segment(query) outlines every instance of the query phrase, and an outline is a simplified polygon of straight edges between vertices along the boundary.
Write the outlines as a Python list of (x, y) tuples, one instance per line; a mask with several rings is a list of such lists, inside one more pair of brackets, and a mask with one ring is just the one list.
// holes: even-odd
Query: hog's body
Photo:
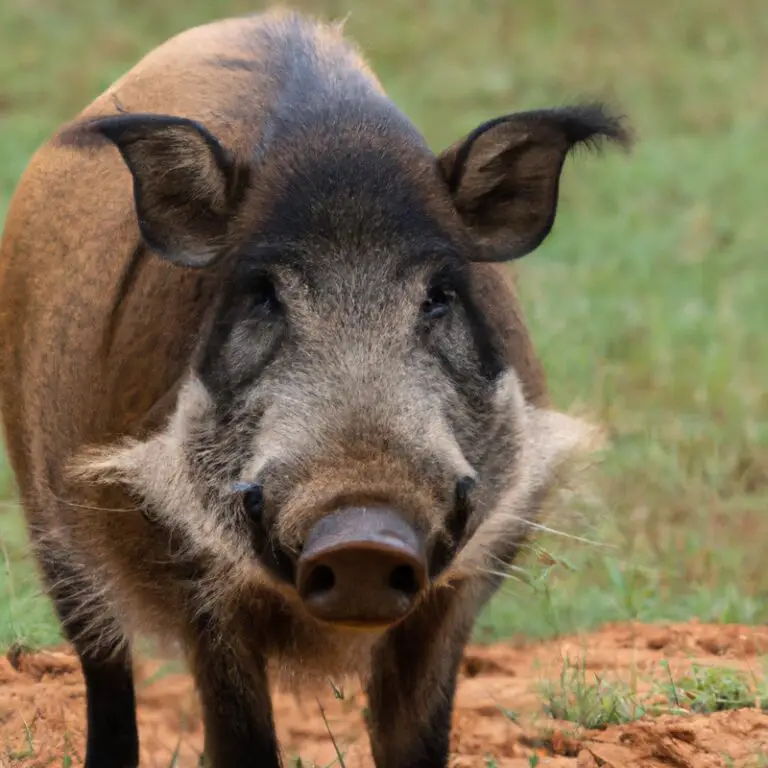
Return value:
[[(552, 225), (560, 165), (571, 145), (602, 135), (621, 139), (621, 127), (597, 109), (523, 114), (509, 136), (494, 137), (492, 124), (436, 159), (339, 30), (288, 13), (225, 20), (185, 32), (151, 53), (38, 151), (19, 184), (6, 219), (0, 262), (0, 392), (7, 447), (46, 584), (83, 662), (89, 701), (88, 767), (137, 765), (137, 748), (128, 638), (138, 628), (183, 642), (202, 694), (208, 756), (215, 768), (278, 765), (265, 675), (268, 664), (318, 675), (360, 672), (366, 679), (371, 699), (373, 748), (381, 768), (435, 768), (445, 765), (455, 669), (476, 613), (498, 583), (486, 573), (504, 568), (524, 532), (517, 518), (534, 513), (555, 458), (570, 442), (547, 411), (544, 377), (528, 336), (507, 267), (489, 263), (532, 251)], [(318, 573), (339, 582), (369, 541), (383, 569), (399, 566), (411, 581), (386, 594), (342, 584), (317, 592)], [(419, 303), (418, 294), (435, 250), (464, 278), (460, 318), (435, 330), (450, 303), (442, 290)], [(250, 289), (250, 262), (283, 271), (281, 247), (294, 263), (271, 283)], [(481, 169), (472, 168), (473, 152), (522, 183), (509, 195), (506, 175), (485, 188)], [(372, 529), (367, 507), (385, 507), (382, 530), (402, 519), (404, 534), (389, 544)], [(353, 526), (315, 535), (318, 521), (341, 507)], [(532, 469), (520, 474), (516, 453), (529, 443)], [(524, 487), (495, 519), (516, 474)], [(241, 487), (246, 490), (247, 517), (226, 492)], [(544, 136), (527, 169), (526, 144), (539, 130)], [(105, 447), (69, 475), (69, 467), (91, 446)], [(465, 508), (457, 525), (451, 483)], [(326, 544), (342, 537), (348, 560)], [(412, 301), (422, 317), (409, 331)], [(372, 622), (366, 633), (347, 625)]]

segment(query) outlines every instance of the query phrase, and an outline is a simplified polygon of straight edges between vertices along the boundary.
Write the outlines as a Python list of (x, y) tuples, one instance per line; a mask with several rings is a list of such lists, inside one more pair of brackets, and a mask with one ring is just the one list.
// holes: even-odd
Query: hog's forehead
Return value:
[(381, 244), (450, 240), (450, 211), (447, 194), (439, 176), (435, 158), (418, 131), (399, 113), (380, 105), (373, 109), (368, 104), (366, 109), (341, 109), (318, 115), (305, 124), (289, 123), (279, 126), (269, 159), (271, 183), (270, 196), (260, 228), (267, 236), (279, 239), (324, 241), (342, 246), (370, 242)]

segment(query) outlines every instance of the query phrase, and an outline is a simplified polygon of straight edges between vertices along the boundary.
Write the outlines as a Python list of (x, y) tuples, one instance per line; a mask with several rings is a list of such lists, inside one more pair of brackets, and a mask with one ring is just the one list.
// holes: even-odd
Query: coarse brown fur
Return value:
[[(600, 138), (627, 140), (623, 126), (598, 107), (532, 112), (488, 124), (435, 158), (338, 27), (278, 11), (206, 25), (178, 35), (148, 55), (38, 151), (19, 183), (8, 213), (0, 253), (0, 393), (7, 446), (42, 571), (63, 623), (86, 664), (89, 687), (124, 685), (131, 636), (139, 630), (183, 644), (202, 693), (208, 756), (216, 768), (237, 765), (244, 755), (275, 761), (266, 671), (297, 679), (358, 673), (366, 680), (371, 700), (371, 737), (379, 767), (444, 766), (456, 665), (478, 611), (500, 583), (565, 458), (589, 436), (585, 425), (548, 409), (545, 377), (528, 334), (509, 268), (496, 262), (522, 256), (542, 242), (554, 220), (560, 167), (571, 147)], [(342, 505), (389, 504), (422, 534), (439, 566), (413, 614), (385, 632), (358, 633), (318, 624), (306, 613), (291, 582), (292, 564), (314, 522)], [(259, 547), (234, 483), (259, 482), (266, 496)], [(451, 533), (455, 483), (462, 476), (476, 481), (466, 519)], [(89, 740), (89, 755), (103, 755), (104, 743)], [(122, 763), (134, 764), (130, 733)], [(98, 682), (109, 664), (112, 683)]]

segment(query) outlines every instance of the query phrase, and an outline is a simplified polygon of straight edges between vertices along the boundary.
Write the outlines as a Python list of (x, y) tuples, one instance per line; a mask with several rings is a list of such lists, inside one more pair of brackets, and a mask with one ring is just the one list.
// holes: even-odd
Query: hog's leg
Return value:
[[(104, 647), (96, 630), (89, 627), (87, 620), (82, 614), (83, 602), (88, 601), (88, 615), (109, 616), (109, 606), (94, 606), (89, 585), (78, 578), (78, 572), (68, 564), (66, 555), (47, 547), (40, 559), (45, 582), (65, 634), (78, 654), (86, 687), (87, 713), (87, 734), (85, 768), (136, 768), (139, 763), (139, 743), (136, 719), (136, 701), (130, 653), (126, 645)], [(103, 634), (104, 627), (102, 623), (97, 632)]]
[(191, 663), (202, 704), (205, 735), (205, 768), (281, 768), (281, 764), (275, 731), (265, 661), (250, 655), (246, 664), (231, 650), (225, 641), (213, 639), (214, 627), (208, 622), (197, 634), (191, 658)]
[(458, 671), (465, 645), (471, 631), (472, 616), (462, 614), (457, 593), (446, 592), (436, 595), (414, 615), (390, 631), (375, 657), (373, 674), (368, 688), (369, 708), (369, 731), (376, 768), (445, 768), (448, 761), (452, 714)]

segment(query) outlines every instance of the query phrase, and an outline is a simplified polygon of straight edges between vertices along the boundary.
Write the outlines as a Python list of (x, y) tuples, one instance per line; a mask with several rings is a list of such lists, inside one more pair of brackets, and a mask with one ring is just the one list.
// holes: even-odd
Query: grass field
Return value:
[[(761, 0), (619, 3), (608, 0), (391, 0), (382, 4), (359, 0), (312, 2), (293, 4), (339, 18), (350, 12), (347, 29), (362, 44), (389, 92), (439, 149), (482, 120), (503, 112), (596, 97), (606, 98), (630, 116), (639, 137), (634, 153), (575, 158), (565, 170), (559, 219), (551, 238), (521, 266), (523, 300), (559, 406), (586, 408), (610, 427), (612, 442), (599, 471), (597, 492), (586, 506), (563, 510), (562, 526), (597, 543), (588, 544), (553, 534), (537, 542), (550, 556), (532, 553), (524, 560), (530, 583), (511, 580), (482, 618), (479, 637), (519, 634), (543, 637), (616, 619), (700, 619), (751, 623), (768, 622), (768, 570), (764, 565), (768, 534), (768, 282), (765, 149), (768, 120), (768, 15)], [(29, 155), (61, 121), (67, 120), (146, 51), (174, 32), (219, 16), (259, 9), (259, 3), (236, 0), (100, 0), (4, 0), (0, 6), (0, 219)], [(0, 516), (0, 646), (17, 639), (35, 645), (55, 641), (59, 631), (25, 554), (25, 534), (4, 468)]]

